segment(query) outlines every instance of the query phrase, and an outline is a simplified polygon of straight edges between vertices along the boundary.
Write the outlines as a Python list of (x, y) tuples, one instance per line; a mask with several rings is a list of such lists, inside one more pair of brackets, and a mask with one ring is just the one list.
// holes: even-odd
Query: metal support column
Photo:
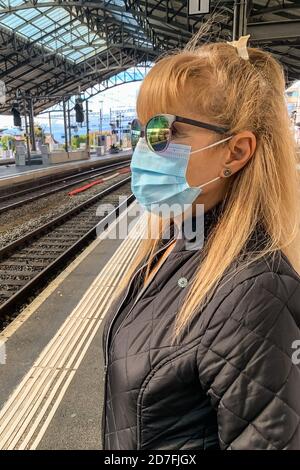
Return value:
[(23, 98), (24, 115), (25, 125), (26, 139), (27, 149), (28, 163), (30, 166), (31, 162), (31, 157), (30, 146), (29, 131), (27, 117), (27, 103), (25, 98)]
[(68, 118), (68, 133), (69, 143), (69, 147), (72, 148), (71, 141), (71, 127), (70, 110), (70, 101), (68, 98), (68, 112), (67, 110)]
[(49, 111), (48, 115), (49, 119), (49, 125), (50, 139), (52, 138), (52, 129), (51, 118), (51, 114)]
[(234, 4), (233, 27), (232, 40), (238, 40), (240, 36), (243, 36), (247, 34), (247, 0), (234, 0)]
[(67, 131), (66, 114), (66, 106), (65, 97), (63, 97), (63, 112), (64, 130), (65, 147), (65, 151), (68, 152), (68, 146)]
[(86, 146), (88, 153), (89, 151), (90, 146), (89, 131), (89, 123), (88, 106), (88, 100), (86, 100), (86, 134), (87, 132), (86, 141)]
[(34, 129), (34, 119), (33, 102), (32, 97), (28, 97), (29, 117), (30, 136), (31, 144), (31, 149), (32, 151), (36, 151), (36, 145)]

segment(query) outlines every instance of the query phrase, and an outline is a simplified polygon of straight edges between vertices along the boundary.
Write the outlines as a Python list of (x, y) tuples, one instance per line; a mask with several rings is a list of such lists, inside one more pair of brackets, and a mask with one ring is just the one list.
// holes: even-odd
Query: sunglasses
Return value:
[(131, 124), (131, 140), (132, 148), (134, 148), (141, 137), (145, 137), (148, 147), (155, 152), (162, 152), (166, 150), (172, 138), (173, 122), (181, 122), (213, 131), (222, 134), (229, 132), (229, 129), (198, 121), (171, 114), (159, 114), (149, 119), (145, 126), (142, 126), (140, 121), (138, 119), (134, 119)]

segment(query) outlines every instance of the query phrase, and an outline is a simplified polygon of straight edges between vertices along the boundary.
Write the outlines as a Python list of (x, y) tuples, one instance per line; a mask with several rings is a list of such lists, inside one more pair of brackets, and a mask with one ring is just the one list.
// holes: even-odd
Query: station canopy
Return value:
[[(5, 84), (6, 99), (0, 103), (0, 114), (9, 114), (14, 101), (18, 92), (40, 98), (35, 104), (34, 111), (35, 115), (60, 101), (63, 95), (77, 94), (79, 87), (83, 91), (97, 84), (103, 83), (115, 76), (134, 67), (153, 63), (166, 50), (183, 47), (192, 36), (207, 19), (211, 12), (218, 13), (218, 19), (209, 32), (206, 40), (217, 41), (232, 40), (232, 36), (235, 2), (230, 0), (210, 1), (210, 13), (203, 14), (191, 13), (191, 4), (196, 2), (169, 0), (112, 0), (108, 1), (92, 0), (0, 0), (0, 56), (1, 60), (0, 79)], [(285, 71), (287, 86), (300, 78), (300, 0), (291, 1), (277, 0), (254, 0), (247, 2), (247, 32), (250, 36), (251, 45), (258, 46), (272, 53), (282, 64)]]

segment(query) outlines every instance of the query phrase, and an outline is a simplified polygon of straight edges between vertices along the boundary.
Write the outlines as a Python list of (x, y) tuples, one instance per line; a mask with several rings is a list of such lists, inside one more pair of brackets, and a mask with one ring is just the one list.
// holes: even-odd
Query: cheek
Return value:
[(217, 169), (213, 165), (214, 160), (207, 154), (203, 152), (199, 152), (192, 155), (190, 157), (187, 169), (186, 176), (187, 181), (190, 186), (198, 186), (202, 184), (215, 177)]

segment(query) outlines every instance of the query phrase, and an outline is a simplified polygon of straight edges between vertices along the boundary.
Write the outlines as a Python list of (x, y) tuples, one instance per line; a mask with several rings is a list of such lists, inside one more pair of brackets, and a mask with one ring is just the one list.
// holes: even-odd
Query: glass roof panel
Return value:
[(19, 33), (26, 35), (31, 34), (31, 35), (36, 33), (40, 31), (39, 30), (33, 26), (29, 24), (24, 24), (26, 25), (22, 25), (18, 30)]
[(14, 15), (12, 15), (3, 19), (3, 21), (1, 21), (1, 15), (0, 18), (0, 23), (2, 23), (7, 26), (13, 29), (14, 29), (20, 25), (24, 24), (24, 21), (20, 18)]
[(32, 9), (26, 9), (22, 11), (22, 19), (28, 20), (32, 20), (33, 19), (41, 16), (41, 12), (37, 10), (32, 11)]
[[(93, 31), (89, 31), (87, 26), (78, 20), (62, 7), (44, 6), (38, 6), (43, 3), (47, 4), (48, 0), (38, 0), (38, 5), (33, 8), (29, 8), (25, 0), (2, 0), (0, 6), (0, 26), (13, 30), (16, 34), (36, 42), (60, 54), (70, 60), (77, 62), (84, 60), (88, 56), (96, 54), (101, 50), (106, 48), (105, 39), (101, 38)], [(8, 14), (1, 12), (2, 5), (4, 5), (17, 8)], [(96, 43), (93, 46), (93, 39)]]

